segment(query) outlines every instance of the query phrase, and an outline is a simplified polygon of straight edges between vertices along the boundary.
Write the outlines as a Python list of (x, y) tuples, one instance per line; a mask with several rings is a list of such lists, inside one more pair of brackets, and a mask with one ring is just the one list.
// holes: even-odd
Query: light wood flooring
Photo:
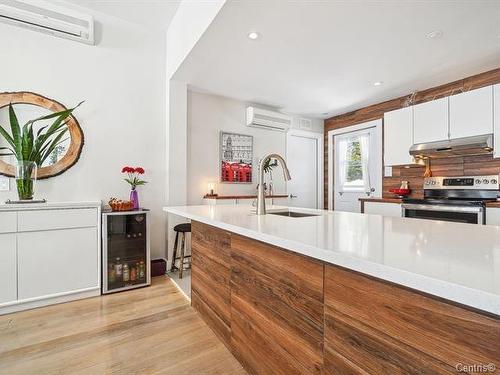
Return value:
[(151, 287), (36, 309), (18, 313), (0, 316), (0, 374), (90, 374), (94, 375), (115, 373), (130, 374), (242, 374), (247, 373), (190, 306), (189, 302), (167, 277), (154, 278)]

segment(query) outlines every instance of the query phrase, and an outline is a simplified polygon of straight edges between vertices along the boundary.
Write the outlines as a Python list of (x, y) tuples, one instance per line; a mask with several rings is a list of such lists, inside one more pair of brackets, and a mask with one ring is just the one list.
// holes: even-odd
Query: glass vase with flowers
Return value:
[(126, 166), (122, 168), (122, 173), (127, 173), (127, 178), (123, 179), (131, 185), (130, 200), (133, 204), (133, 209), (139, 209), (139, 199), (137, 190), (137, 186), (143, 185), (147, 183), (147, 181), (143, 180), (139, 177), (145, 173), (145, 170), (141, 167), (132, 167)]

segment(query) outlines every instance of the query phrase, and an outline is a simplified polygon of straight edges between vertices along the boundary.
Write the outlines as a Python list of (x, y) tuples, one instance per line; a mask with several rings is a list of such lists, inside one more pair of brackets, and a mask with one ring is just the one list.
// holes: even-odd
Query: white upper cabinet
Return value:
[(384, 165), (390, 166), (395, 165), (413, 164), (413, 159), (409, 154), (409, 149), (413, 143), (413, 107), (408, 107), (384, 113)]
[(497, 85), (493, 86), (494, 108), (494, 158), (500, 157), (500, 84), (495, 84)]
[(452, 139), (493, 133), (493, 87), (489, 86), (483, 88), (477, 89), (451, 96), (449, 100), (450, 126), (450, 137)]
[(414, 121), (413, 125), (414, 135), (414, 144), (429, 142), (439, 141), (448, 139), (449, 127), (449, 116), (448, 97), (435, 100), (416, 105), (413, 108)]

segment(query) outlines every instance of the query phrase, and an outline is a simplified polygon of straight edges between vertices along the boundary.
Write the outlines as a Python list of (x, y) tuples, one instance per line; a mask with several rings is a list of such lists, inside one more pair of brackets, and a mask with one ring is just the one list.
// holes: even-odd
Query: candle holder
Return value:
[(208, 191), (209, 191), (205, 196), (206, 198), (211, 197), (216, 197), (219, 195), (215, 193), (215, 183), (211, 182), (209, 183), (208, 184)]

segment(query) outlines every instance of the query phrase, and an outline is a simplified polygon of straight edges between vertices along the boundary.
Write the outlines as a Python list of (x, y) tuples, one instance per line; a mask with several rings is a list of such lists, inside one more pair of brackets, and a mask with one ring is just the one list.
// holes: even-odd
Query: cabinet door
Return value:
[(16, 234), (0, 234), (0, 304), (7, 302), (17, 300), (17, 286), (16, 263)]
[(401, 205), (396, 203), (375, 202), (371, 202), (365, 201), (364, 206), (364, 213), (369, 214), (373, 214), (392, 217), (402, 217)]
[(486, 224), (489, 225), (493, 225), (500, 226), (500, 208), (486, 208)]
[(450, 138), (459, 138), (493, 133), (493, 87), (489, 86), (480, 89), (474, 90), (451, 96), (449, 99), (450, 111)]
[(440, 141), (448, 139), (449, 127), (448, 104), (449, 100), (448, 97), (436, 100), (435, 100), (413, 106), (413, 112), (414, 120), (413, 124), (414, 134), (414, 144), (437, 141)]
[(494, 158), (500, 157), (500, 84), (496, 84), (493, 88), (494, 106)]
[(17, 231), (17, 212), (0, 212), (0, 233), (13, 233)]
[(409, 149), (413, 144), (413, 107), (409, 107), (385, 113), (384, 116), (384, 165), (390, 166), (395, 165), (404, 165), (413, 163), (413, 159), (409, 154)]
[(97, 242), (97, 228), (81, 228), (77, 229), (58, 230), (38, 232), (18, 233), (18, 299), (25, 299), (73, 291), (98, 286), (99, 264)]

